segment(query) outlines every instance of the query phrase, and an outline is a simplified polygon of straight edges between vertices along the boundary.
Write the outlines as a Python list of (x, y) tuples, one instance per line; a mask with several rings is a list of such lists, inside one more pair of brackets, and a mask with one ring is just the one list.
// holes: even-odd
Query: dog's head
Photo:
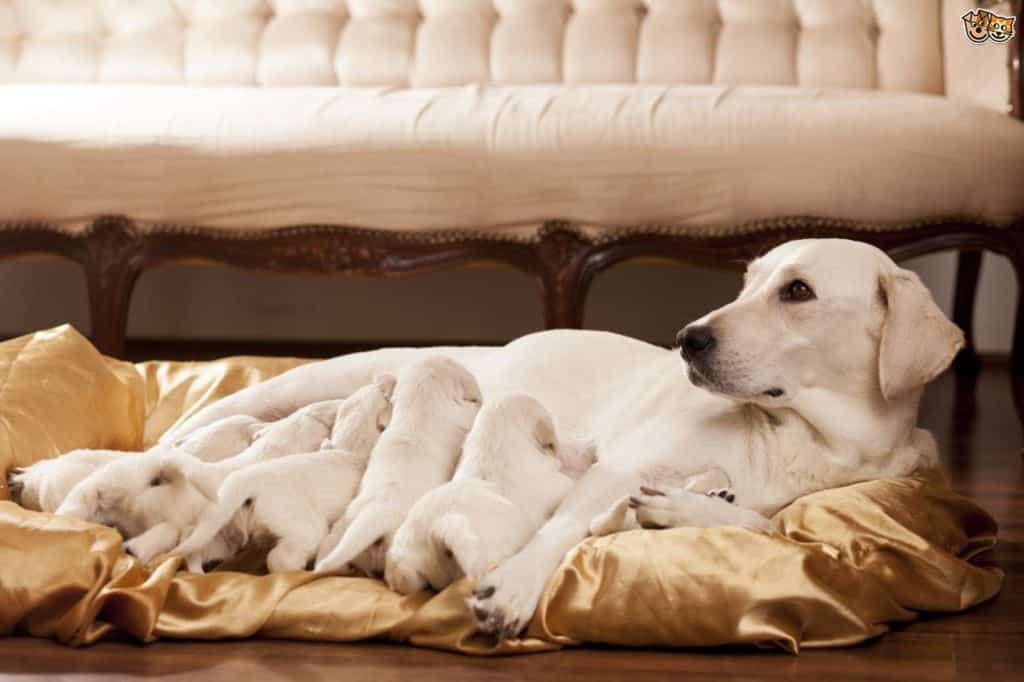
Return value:
[(445, 414), (461, 427), (468, 430), (471, 426), (482, 401), (482, 392), (473, 374), (457, 361), (445, 357), (436, 356), (423, 359), (404, 368), (398, 375), (393, 401), (398, 406), (419, 406), (432, 405), (445, 406), (453, 409), (445, 410)]
[[(474, 428), (467, 440), (466, 452), (477, 451), (510, 454), (507, 464), (527, 466), (532, 463), (548, 466), (553, 462), (562, 470), (575, 478), (593, 463), (595, 458), (595, 448), (591, 441), (578, 438), (570, 438), (560, 433), (549, 410), (532, 396), (521, 394), (510, 394), (487, 404), (481, 411)], [(524, 470), (519, 478), (531, 478)]]
[(193, 522), (197, 513), (205, 504), (205, 500), (188, 481), (169, 452), (159, 450), (118, 460), (98, 470), (74, 486), (56, 512), (60, 515), (72, 516), (91, 522), (115, 527), (125, 539), (135, 537), (160, 522), (171, 521), (183, 527)]
[(329, 441), (330, 447), (358, 452), (368, 452), (375, 442), (381, 432), (385, 430), (391, 419), (392, 408), (390, 400), (395, 386), (395, 378), (389, 374), (382, 374), (374, 378), (374, 383), (363, 387), (352, 394), (338, 409)]
[(778, 247), (750, 264), (738, 299), (685, 327), (677, 337), (690, 379), (696, 385), (732, 398), (765, 406), (798, 406), (801, 399), (812, 399), (816, 391), (881, 396), (886, 402), (919, 395), (920, 389), (948, 366), (963, 343), (963, 333), (944, 316), (917, 275), (896, 265), (885, 253), (867, 244), (845, 240), (798, 240)]

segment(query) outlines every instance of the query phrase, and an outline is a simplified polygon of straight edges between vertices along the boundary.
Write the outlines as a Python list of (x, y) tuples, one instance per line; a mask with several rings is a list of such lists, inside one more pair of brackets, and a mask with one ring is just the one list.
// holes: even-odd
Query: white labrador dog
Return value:
[[(230, 523), (238, 527), (232, 530), (245, 538), (267, 538), (276, 543), (267, 556), (267, 568), (272, 572), (303, 569), (313, 559), (331, 524), (338, 519), (354, 496), (374, 445), (390, 419), (391, 406), (389, 402), (395, 383), (392, 375), (384, 375), (378, 381), (357, 391), (338, 408), (336, 421), (329, 439), (324, 441), (320, 451), (271, 460), (249, 466), (228, 476), (217, 492), (219, 501), (205, 511), (191, 534), (173, 551), (188, 557), (190, 569), (201, 571), (202, 563), (210, 557), (201, 553), (197, 562), (192, 556), (203, 551)], [(247, 514), (237, 515), (243, 506), (248, 508)]]
[(476, 380), (466, 368), (449, 358), (431, 357), (412, 364), (398, 372), (392, 403), (392, 421), (374, 448), (356, 497), (321, 548), (314, 570), (321, 573), (347, 571), (350, 563), (369, 575), (381, 576), (384, 569), (384, 558), (393, 534), (401, 524), (410, 508), (422, 495), (451, 478), (467, 434), (480, 407), (482, 396)]
[(462, 456), (452, 480), (428, 492), (414, 504), (396, 534), (386, 557), (385, 580), (392, 590), (406, 595), (429, 587), (437, 592), (465, 575), (479, 581), (490, 567), (516, 552), (545, 521), (578, 479), (595, 461), (595, 450), (591, 442), (560, 438), (551, 414), (531, 396), (516, 394), (484, 404), (465, 443)]
[[(768, 517), (803, 494), (864, 480), (905, 475), (919, 467), (938, 464), (934, 438), (915, 426), (922, 387), (947, 367), (964, 342), (961, 332), (945, 318), (919, 279), (872, 246), (845, 240), (801, 240), (782, 245), (750, 264), (739, 299), (687, 327), (680, 340), (686, 349), (682, 364), (678, 353), (609, 333), (561, 330), (528, 335), (501, 348), (398, 349), (350, 355), (302, 367), (235, 394), (195, 415), (175, 431), (177, 436), (231, 414), (269, 415), (352, 391), (378, 373), (426, 356), (442, 354), (458, 360), (474, 373), (490, 399), (515, 391), (531, 394), (549, 407), (559, 423), (595, 435), (600, 460), (582, 477), (551, 518), (522, 550), (489, 573), (476, 589), (472, 610), (481, 630), (507, 637), (519, 632), (533, 615), (546, 583), (568, 551), (586, 536), (591, 522), (625, 496), (636, 496), (639, 521), (662, 526), (746, 523), (752, 512)], [(638, 494), (641, 485), (657, 488), (682, 487), (689, 478), (712, 467), (725, 471), (736, 502), (682, 490), (663, 496)]]

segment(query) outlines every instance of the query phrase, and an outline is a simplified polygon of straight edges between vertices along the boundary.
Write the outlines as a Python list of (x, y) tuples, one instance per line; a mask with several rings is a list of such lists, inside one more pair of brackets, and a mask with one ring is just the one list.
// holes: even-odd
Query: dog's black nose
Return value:
[(713, 348), (715, 344), (715, 337), (710, 326), (703, 325), (689, 325), (681, 331), (677, 338), (682, 354), (685, 359), (690, 360), (699, 354), (707, 352)]

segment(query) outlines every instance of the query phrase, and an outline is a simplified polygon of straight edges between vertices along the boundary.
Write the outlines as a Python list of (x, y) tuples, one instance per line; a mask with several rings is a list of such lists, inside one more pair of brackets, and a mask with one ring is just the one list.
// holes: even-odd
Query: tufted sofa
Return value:
[[(454, 266), (485, 264), (518, 268), (538, 278), (548, 326), (580, 326), (588, 286), (597, 272), (623, 260), (650, 258), (727, 267), (790, 237), (834, 235), (866, 239), (903, 258), (941, 249), (962, 251), (956, 317), (968, 331), (981, 250), (1004, 254), (1024, 273), (1024, 140), (1020, 39), (977, 45), (966, 39), (961, 15), (975, 6), (968, 0), (0, 0), (0, 258), (60, 255), (81, 263), (87, 276), (95, 342), (108, 353), (121, 353), (132, 288), (144, 270), (173, 262), (196, 262), (281, 272), (398, 275)], [(1014, 351), (1018, 368), (1024, 360), (1024, 316), (1019, 316)], [(1021, 11), (1017, 1), (991, 7), (1002, 15)]]

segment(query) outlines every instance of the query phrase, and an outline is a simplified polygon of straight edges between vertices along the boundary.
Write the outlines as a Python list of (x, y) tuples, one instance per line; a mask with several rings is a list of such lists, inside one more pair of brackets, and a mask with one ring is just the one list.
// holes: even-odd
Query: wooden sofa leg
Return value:
[(592, 244), (568, 224), (557, 222), (545, 223), (540, 233), (537, 249), (539, 271), (538, 276), (544, 303), (544, 320), (546, 329), (565, 328), (582, 328), (586, 300), (594, 273), (588, 261)]
[(965, 345), (955, 360), (954, 367), (957, 373), (969, 375), (976, 374), (981, 370), (981, 360), (976, 350), (974, 330), (974, 313), (983, 255), (982, 251), (959, 251), (958, 257), (953, 310), (953, 321), (964, 331)]
[(141, 239), (133, 223), (128, 219), (114, 216), (98, 218), (85, 234), (86, 246), (85, 276), (87, 284), (91, 322), (91, 334), (93, 342), (100, 351), (107, 355), (120, 358), (125, 357), (125, 342), (128, 313), (134, 287), (141, 272), (143, 263)]

